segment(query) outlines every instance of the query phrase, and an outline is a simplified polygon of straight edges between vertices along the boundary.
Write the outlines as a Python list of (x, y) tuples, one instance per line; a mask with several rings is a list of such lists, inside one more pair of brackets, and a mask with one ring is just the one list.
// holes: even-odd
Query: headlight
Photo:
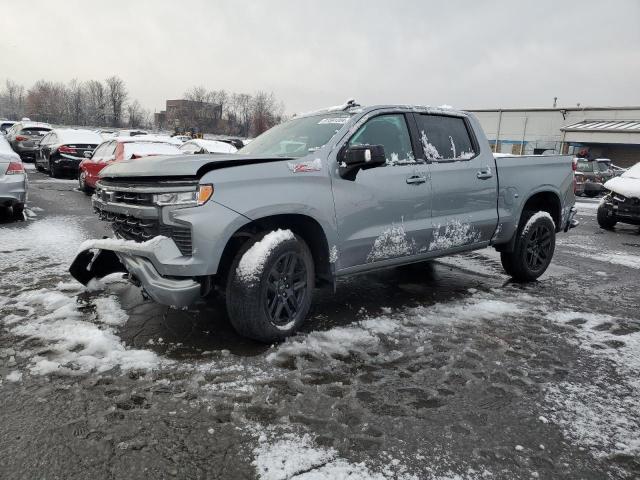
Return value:
[(200, 206), (206, 203), (211, 197), (213, 193), (213, 185), (199, 185), (198, 190), (189, 192), (173, 192), (158, 194), (154, 194), (154, 203), (160, 206), (176, 205), (185, 207), (192, 206)]

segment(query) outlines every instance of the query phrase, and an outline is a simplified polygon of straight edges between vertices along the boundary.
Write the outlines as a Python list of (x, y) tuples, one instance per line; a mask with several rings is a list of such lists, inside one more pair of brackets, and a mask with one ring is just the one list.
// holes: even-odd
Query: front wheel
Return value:
[(518, 237), (513, 252), (501, 252), (501, 262), (505, 270), (514, 280), (522, 282), (530, 282), (541, 276), (549, 266), (555, 250), (555, 225), (550, 215), (546, 212), (536, 212), (528, 211), (523, 213), (523, 219), (517, 233)]
[(605, 204), (601, 204), (598, 208), (597, 213), (597, 220), (600, 227), (604, 229), (609, 230), (613, 229), (617, 222), (615, 215), (606, 208)]
[(289, 231), (277, 230), (258, 236), (243, 246), (234, 259), (228, 277), (226, 292), (226, 304), (231, 323), (236, 331), (242, 335), (262, 342), (269, 343), (282, 340), (294, 333), (304, 321), (310, 309), (315, 276), (313, 259), (310, 250), (304, 241)]
[(91, 194), (92, 190), (86, 183), (86, 172), (82, 170), (81, 169), (78, 176), (79, 190), (81, 191), (88, 195)]

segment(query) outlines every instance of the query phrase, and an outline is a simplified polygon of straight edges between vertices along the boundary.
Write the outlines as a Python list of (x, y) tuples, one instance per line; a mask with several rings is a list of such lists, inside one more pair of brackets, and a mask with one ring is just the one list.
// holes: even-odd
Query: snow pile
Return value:
[(379, 236), (375, 240), (372, 248), (367, 257), (367, 261), (370, 262), (403, 256), (411, 255), (415, 248), (415, 242), (408, 240), (403, 224), (398, 225), (393, 225), (387, 229)]
[(248, 283), (257, 282), (264, 268), (264, 264), (271, 252), (280, 244), (284, 242), (295, 238), (293, 233), (289, 230), (283, 230), (279, 229), (269, 233), (261, 240), (248, 249), (242, 257), (235, 272), (241, 280)]
[(459, 219), (451, 219), (445, 226), (439, 225), (435, 226), (433, 233), (433, 237), (428, 247), (429, 251), (449, 249), (455, 247), (461, 246), (478, 242), (480, 238), (480, 232), (477, 232), (470, 223), (464, 223)]
[(96, 323), (83, 320), (83, 313), (79, 310), (77, 297), (71, 297), (59, 292), (42, 289), (25, 292), (14, 298), (10, 304), (0, 304), (0, 308), (7, 307), (27, 312), (26, 316), (13, 319), (9, 325), (11, 333), (28, 339), (31, 344), (42, 345), (33, 351), (29, 367), (32, 374), (45, 374), (54, 373), (72, 375), (87, 373), (93, 371), (101, 372), (117, 367), (123, 370), (138, 369), (153, 369), (159, 365), (159, 360), (155, 353), (144, 350), (127, 349), (109, 325), (122, 324), (126, 319), (126, 314), (121, 310), (114, 297), (99, 299), (96, 303)]
[(302, 436), (289, 433), (281, 436), (279, 440), (272, 442), (268, 441), (266, 435), (260, 436), (259, 444), (253, 451), (255, 457), (253, 463), (258, 475), (261, 480), (284, 480), (293, 478), (301, 480), (335, 480), (339, 479), (362, 480), (384, 480), (389, 479), (408, 480), (418, 478), (408, 474), (397, 474), (388, 466), (383, 467), (383, 473), (373, 471), (364, 463), (353, 463), (339, 456), (335, 449), (317, 447), (308, 434)]

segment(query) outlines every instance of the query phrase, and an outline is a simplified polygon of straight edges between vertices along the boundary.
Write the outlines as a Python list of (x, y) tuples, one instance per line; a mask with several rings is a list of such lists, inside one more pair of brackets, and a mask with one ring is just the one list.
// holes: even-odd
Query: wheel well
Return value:
[(548, 192), (539, 192), (530, 197), (523, 206), (522, 213), (528, 210), (537, 211), (544, 211), (550, 214), (556, 226), (556, 231), (562, 230), (561, 219), (561, 203), (559, 198), (555, 193), (546, 191)]
[(329, 249), (326, 237), (322, 228), (318, 222), (312, 218), (305, 215), (293, 214), (285, 214), (260, 218), (245, 225), (235, 232), (227, 243), (223, 252), (218, 269), (218, 285), (223, 286), (232, 263), (237, 253), (246, 242), (261, 232), (279, 229), (288, 229), (304, 240), (311, 251), (314, 263), (316, 278), (318, 284), (332, 281), (329, 259)]

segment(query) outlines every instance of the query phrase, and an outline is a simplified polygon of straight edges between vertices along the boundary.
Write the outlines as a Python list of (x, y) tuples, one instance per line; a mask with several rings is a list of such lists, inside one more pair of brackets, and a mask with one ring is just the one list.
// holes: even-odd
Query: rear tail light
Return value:
[(73, 147), (63, 145), (59, 147), (58, 150), (61, 153), (65, 153), (69, 154), (73, 153), (77, 153), (77, 150)]
[(577, 170), (577, 159), (574, 158), (572, 161), (572, 170), (575, 171)]
[(9, 163), (8, 167), (5, 173), (6, 175), (19, 174), (24, 174), (25, 172), (23, 165), (19, 162), (13, 162)]
[(14, 138), (17, 139), (15, 140), (20, 142), (28, 140), (29, 138), (25, 136), (21, 135), (18, 135)]

